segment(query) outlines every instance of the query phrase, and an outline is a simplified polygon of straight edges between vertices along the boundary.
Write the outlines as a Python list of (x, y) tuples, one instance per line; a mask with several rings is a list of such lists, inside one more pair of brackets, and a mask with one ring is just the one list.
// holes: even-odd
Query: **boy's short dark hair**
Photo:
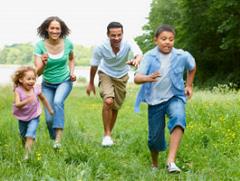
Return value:
[(109, 33), (110, 29), (113, 28), (121, 28), (123, 32), (123, 27), (121, 23), (117, 22), (112, 22), (108, 24), (107, 29), (107, 33)]
[(175, 34), (175, 30), (171, 25), (163, 24), (164, 25), (160, 25), (156, 30), (154, 35), (156, 39), (162, 32), (166, 31), (169, 32), (172, 32), (174, 35), (175, 37), (176, 32)]

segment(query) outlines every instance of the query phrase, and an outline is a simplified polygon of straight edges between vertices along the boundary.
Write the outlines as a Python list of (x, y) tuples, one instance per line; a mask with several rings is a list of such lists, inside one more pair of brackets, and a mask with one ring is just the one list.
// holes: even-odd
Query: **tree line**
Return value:
[[(22, 65), (29, 64), (33, 64), (33, 59), (34, 47), (35, 46), (30, 43), (20, 43), (22, 44), (17, 44), (7, 45), (3, 47), (0, 51), (0, 64), (18, 64)], [(87, 47), (80, 45), (74, 45), (74, 49), (75, 59), (76, 65), (85, 66), (89, 65), (92, 54), (92, 47)]]
[(184, 49), (190, 52), (195, 57), (197, 64), (196, 84), (200, 86), (212, 86), (218, 83), (228, 84), (233, 83), (239, 87), (240, 87), (240, 5), (239, 0), (158, 0), (153, 0), (151, 4), (151, 8), (148, 19), (148, 23), (143, 27), (144, 33), (136, 38), (136, 40), (144, 52), (145, 52), (155, 46), (153, 40), (154, 30), (161, 24), (169, 24), (175, 27), (176, 31), (175, 47)]

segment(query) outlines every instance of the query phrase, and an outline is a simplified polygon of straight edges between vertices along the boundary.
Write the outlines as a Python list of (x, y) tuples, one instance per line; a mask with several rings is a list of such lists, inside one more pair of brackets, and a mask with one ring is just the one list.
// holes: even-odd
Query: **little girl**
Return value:
[(28, 160), (30, 154), (33, 142), (36, 136), (36, 131), (39, 121), (39, 117), (41, 113), (41, 108), (40, 103), (38, 97), (42, 101), (43, 105), (47, 108), (50, 114), (54, 114), (53, 110), (49, 104), (47, 100), (42, 93), (40, 87), (35, 85), (37, 74), (34, 68), (29, 66), (25, 67), (20, 67), (15, 73), (12, 78), (14, 86), (15, 100), (13, 106), (13, 112), (14, 116), (18, 119), (19, 123), (19, 130), (25, 150), (24, 160)]

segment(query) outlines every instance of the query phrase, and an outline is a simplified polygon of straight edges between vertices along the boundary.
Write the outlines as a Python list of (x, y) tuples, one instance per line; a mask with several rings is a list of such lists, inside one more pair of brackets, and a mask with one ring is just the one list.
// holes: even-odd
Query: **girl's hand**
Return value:
[(46, 65), (47, 63), (48, 58), (48, 54), (46, 53), (44, 54), (42, 54), (41, 58), (43, 65)]
[(76, 75), (72, 74), (70, 74), (70, 80), (73, 81), (71, 82), (76, 81)]

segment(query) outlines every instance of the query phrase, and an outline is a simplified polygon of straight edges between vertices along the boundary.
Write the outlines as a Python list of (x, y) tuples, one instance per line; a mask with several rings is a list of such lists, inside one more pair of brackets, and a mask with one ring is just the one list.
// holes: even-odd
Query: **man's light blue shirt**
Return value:
[(132, 52), (134, 57), (137, 55), (142, 55), (142, 53), (140, 49), (137, 44), (133, 41), (127, 41), (123, 39), (121, 42), (119, 51), (116, 55), (113, 51), (109, 39), (106, 39), (101, 45), (97, 46), (94, 50), (91, 66), (98, 66), (98, 70), (99, 70), (112, 77), (116, 78), (120, 78), (127, 74), (129, 70), (129, 66), (125, 63), (130, 59), (130, 52)]
[[(168, 97), (169, 100), (172, 96), (176, 96), (183, 100), (183, 102), (186, 102), (186, 97), (184, 91), (184, 84), (183, 75), (185, 70), (189, 70), (190, 71), (194, 69), (195, 65), (195, 60), (189, 52), (178, 49), (173, 48), (171, 52), (170, 61), (170, 68), (167, 75), (169, 77), (171, 84), (171, 90), (166, 93), (168, 95), (172, 94), (173, 95)], [(159, 82), (147, 82), (142, 85), (137, 97), (135, 105), (135, 111), (139, 113), (139, 107), (141, 102), (145, 102), (150, 105), (155, 105), (161, 103), (164, 96), (154, 90), (157, 84), (160, 85)], [(149, 75), (155, 72), (159, 72), (160, 69), (163, 62), (162, 61), (160, 54), (159, 48), (155, 46), (155, 48), (149, 51), (145, 54), (143, 59), (140, 64), (139, 68), (137, 72), (145, 75)], [(161, 87), (158, 88), (161, 89)]]

